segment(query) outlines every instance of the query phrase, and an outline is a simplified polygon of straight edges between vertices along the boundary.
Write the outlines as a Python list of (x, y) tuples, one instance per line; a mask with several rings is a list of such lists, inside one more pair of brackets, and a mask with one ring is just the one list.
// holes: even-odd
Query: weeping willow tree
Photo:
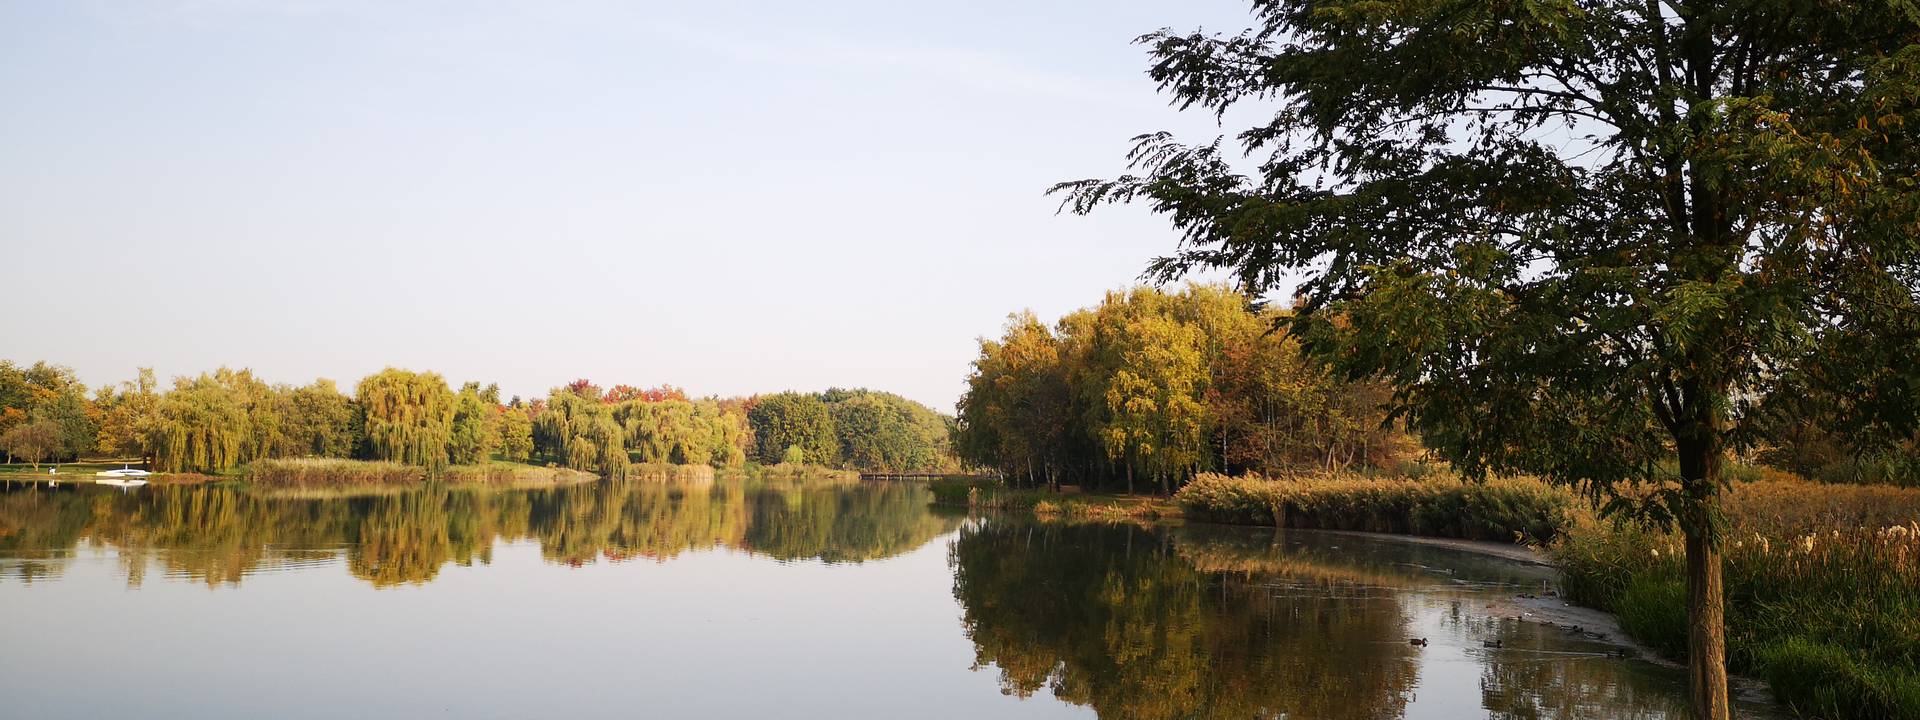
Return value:
[(627, 447), (634, 459), (640, 462), (709, 465), (720, 467), (736, 466), (744, 462), (741, 439), (747, 430), (744, 414), (726, 411), (716, 402), (709, 400), (697, 401), (631, 399), (614, 405), (614, 415), (625, 430)]
[(376, 458), (422, 466), (434, 474), (447, 465), (455, 410), (454, 395), (443, 378), (435, 372), (420, 373), (388, 367), (379, 373), (364, 378), (357, 387), (355, 395), (365, 417), (365, 430), (369, 446)]
[(250, 415), (246, 387), (239, 374), (223, 369), (217, 373), (177, 379), (173, 390), (159, 398), (149, 440), (159, 469), (170, 472), (219, 472), (256, 458), (262, 449), (255, 445), (255, 423)]
[(551, 393), (545, 409), (534, 420), (534, 437), (536, 448), (570, 468), (592, 471), (615, 478), (624, 477), (629, 465), (626, 429), (614, 415), (614, 406), (602, 402), (597, 392), (587, 393), (567, 388), (557, 388)]

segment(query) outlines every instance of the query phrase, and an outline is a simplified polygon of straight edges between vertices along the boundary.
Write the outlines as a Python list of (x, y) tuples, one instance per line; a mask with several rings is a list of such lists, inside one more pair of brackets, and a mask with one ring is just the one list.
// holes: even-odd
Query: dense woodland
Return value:
[(439, 374), (390, 368), (361, 379), (348, 393), (324, 378), (306, 386), (268, 384), (248, 370), (226, 369), (176, 379), (170, 389), (162, 389), (151, 370), (142, 369), (135, 380), (88, 391), (70, 369), (41, 362), (27, 367), (0, 359), (0, 451), (22, 462), (70, 461), (82, 457), (142, 458), (161, 471), (221, 473), (258, 459), (312, 457), (390, 460), (429, 469), (499, 460), (546, 463), (620, 477), (633, 464), (666, 463), (729, 467), (747, 464), (801, 463), (865, 471), (941, 471), (956, 466), (948, 445), (950, 419), (898, 395), (862, 389), (694, 399), (678, 388), (617, 385), (607, 391), (583, 379), (552, 390), (546, 398), (502, 400), (497, 386), (468, 382), (455, 389)]
[[(1073, 312), (1049, 326), (1029, 312), (1012, 315), (1000, 339), (983, 339), (958, 412), (954, 449), (966, 463), (996, 470), (1016, 483), (1171, 491), (1202, 472), (1281, 474), (1309, 470), (1390, 469), (1425, 452), (1419, 438), (1388, 418), (1392, 390), (1379, 380), (1346, 380), (1306, 354), (1284, 326), (1291, 314), (1220, 286), (1195, 284), (1172, 293), (1146, 287), (1108, 293), (1098, 306)], [(1811, 478), (1834, 482), (1920, 484), (1920, 446), (1914, 439), (1862, 453), (1829, 429), (1839, 405), (1813, 392), (1794, 392), (1750, 402), (1761, 435), (1745, 460)]]

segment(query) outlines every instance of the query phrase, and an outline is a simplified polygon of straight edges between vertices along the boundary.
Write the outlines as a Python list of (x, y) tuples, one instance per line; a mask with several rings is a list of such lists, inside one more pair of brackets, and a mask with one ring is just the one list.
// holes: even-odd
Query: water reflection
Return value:
[(639, 558), (666, 560), (687, 551), (724, 547), (782, 560), (817, 559), (831, 564), (894, 557), (953, 529), (959, 520), (928, 512), (929, 494), (922, 485), (906, 483), (831, 483), (751, 478), (743, 481), (681, 480), (654, 478), (537, 489), (507, 490), (430, 486), (401, 492), (323, 497), (281, 497), (228, 487), (149, 487), (135, 493), (78, 485), (54, 487), (0, 483), (0, 578), (32, 583), (58, 576), (78, 547), (111, 545), (129, 585), (139, 586), (150, 566), (211, 585), (238, 585), (248, 574), (344, 561), (353, 576), (378, 586), (430, 582), (446, 565), (488, 564), (497, 541), (536, 540), (547, 561), (577, 566), (601, 559), (615, 562)]
[[(0, 607), (36, 622), (0, 625), (0, 695), (20, 717), (502, 716), (839, 717), (1367, 718), (1683, 718), (1681, 671), (1608, 656), (1607, 646), (1498, 609), (1500, 601), (1551, 581), (1547, 568), (1376, 537), (1194, 525), (1060, 524), (1004, 516), (964, 519), (934, 512), (922, 484), (805, 482), (751, 478), (643, 479), (534, 490), (426, 488), (372, 495), (272, 496), (224, 487), (151, 487), (132, 493), (93, 487), (0, 486)], [(364, 692), (290, 702), (318, 679)], [(104, 658), (132, 670), (105, 684), (82, 672)]]
[(962, 527), (950, 550), (955, 595), (964, 608), (964, 627), (976, 650), (976, 667), (996, 669), (1003, 692), (1027, 698), (1044, 689), (1062, 700), (1091, 707), (1103, 718), (1321, 718), (1486, 717), (1509, 718), (1684, 718), (1683, 687), (1672, 670), (1607, 656), (1609, 648), (1542, 623), (1487, 616), (1486, 603), (1547, 582), (1546, 569), (1451, 550), (1356, 536), (1195, 526), (1072, 525), (996, 518)]

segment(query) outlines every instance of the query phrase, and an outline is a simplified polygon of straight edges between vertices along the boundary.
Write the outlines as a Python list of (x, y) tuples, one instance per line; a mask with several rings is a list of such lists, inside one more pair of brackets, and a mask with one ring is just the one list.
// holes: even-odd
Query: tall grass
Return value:
[[(1806, 715), (1827, 718), (1920, 718), (1920, 489), (1771, 481), (1736, 485), (1726, 500), (1725, 573), (1729, 666), (1769, 681), (1779, 699)], [(1562, 573), (1564, 592), (1570, 599), (1616, 612), (1628, 634), (1670, 655), (1682, 656), (1687, 640), (1683, 549), (1678, 537), (1640, 527), (1585, 521), (1571, 528), (1550, 550)]]
[(1501, 479), (1470, 483), (1446, 475), (1427, 475), (1418, 479), (1369, 477), (1349, 474), (1308, 475), (1276, 478), (1201, 474), (1173, 497), (1188, 517), (1204, 521), (1314, 529), (1355, 530), (1509, 542), (1553, 540), (1572, 520), (1578, 502), (1569, 491), (1530, 479)]

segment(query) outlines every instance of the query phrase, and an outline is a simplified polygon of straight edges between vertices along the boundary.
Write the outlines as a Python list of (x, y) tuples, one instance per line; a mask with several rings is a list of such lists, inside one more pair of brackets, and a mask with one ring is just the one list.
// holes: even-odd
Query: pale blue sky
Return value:
[(994, 335), (1008, 312), (1027, 307), (1050, 319), (1133, 281), (1149, 258), (1174, 248), (1166, 222), (1131, 207), (1084, 218), (1055, 215), (1049, 183), (1117, 172), (1132, 135), (1166, 128), (1200, 140), (1221, 132), (1207, 113), (1175, 113), (1154, 91), (1134, 36), (1161, 27), (1237, 30), (1248, 22), (1245, 0), (913, 2), (429, 2), (288, 0), (0, 0), (0, 236), (8, 287), (0, 311), (0, 357), (70, 364), (91, 384), (127, 379), (142, 364), (167, 377), (230, 364), (285, 383), (331, 376), (346, 385), (387, 364), (442, 371), (452, 381), (498, 381), (508, 393), (539, 394), (576, 376), (724, 395), (856, 385), (892, 390), (950, 412), (980, 335)]

